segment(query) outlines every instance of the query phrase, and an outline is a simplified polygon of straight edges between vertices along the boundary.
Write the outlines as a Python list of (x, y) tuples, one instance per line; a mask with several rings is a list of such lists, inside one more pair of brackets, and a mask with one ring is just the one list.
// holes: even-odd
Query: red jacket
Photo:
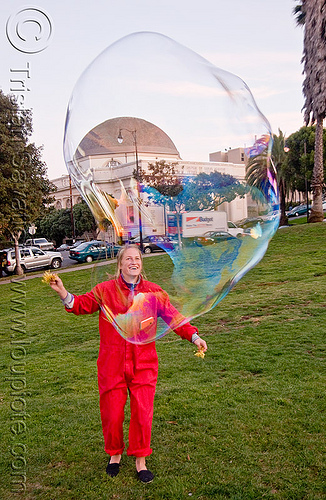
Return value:
[[(158, 317), (162, 318), (169, 327), (182, 338), (191, 341), (193, 334), (198, 332), (197, 328), (191, 325), (185, 319), (170, 302), (168, 294), (157, 285), (141, 278), (139, 284), (136, 285), (133, 293), (120, 276), (117, 280), (106, 281), (95, 286), (91, 292), (78, 296), (74, 296), (73, 308), (66, 310), (77, 315), (84, 314), (92, 314), (100, 309), (99, 322), (100, 341), (102, 346), (109, 346), (113, 344), (123, 344), (124, 340), (117, 330), (132, 343), (146, 343), (155, 339), (155, 331)], [(127, 331), (129, 326), (134, 331)], [(129, 308), (130, 313), (126, 315)]]

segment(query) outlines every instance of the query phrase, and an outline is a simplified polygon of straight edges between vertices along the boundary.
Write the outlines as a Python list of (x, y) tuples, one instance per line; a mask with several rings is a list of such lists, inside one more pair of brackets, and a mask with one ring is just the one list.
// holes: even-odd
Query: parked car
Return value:
[[(24, 272), (28, 270), (32, 270), (45, 267), (50, 267), (54, 269), (60, 268), (62, 264), (63, 258), (59, 252), (55, 252), (51, 251), (45, 252), (37, 247), (19, 247), (20, 257), (20, 263), (22, 268)], [(9, 275), (14, 273), (16, 268), (15, 249), (12, 248), (5, 250), (6, 254), (6, 259), (7, 261), (4, 267), (4, 271)]]
[(61, 251), (73, 249), (80, 245), (80, 244), (85, 242), (85, 240), (78, 240), (74, 243), (70, 243), (72, 244), (67, 243), (63, 243), (55, 250), (60, 251)]
[(198, 246), (203, 246), (210, 245), (221, 242), (221, 241), (232, 240), (236, 240), (236, 237), (232, 235), (225, 231), (209, 231), (200, 236), (192, 238), (188, 238), (188, 240), (192, 240), (193, 243)]
[(244, 229), (244, 233), (250, 233), (250, 229), (254, 227), (256, 227), (257, 224), (261, 224), (264, 223), (264, 219), (261, 217), (247, 217), (249, 218), (245, 218), (237, 222), (237, 226)]
[(75, 248), (81, 244), (85, 242), (85, 240), (79, 240), (77, 241), (69, 247), (71, 248), (69, 249), (73, 249)]
[[(144, 236), (142, 239), (143, 243), (143, 251), (145, 254), (149, 254), (153, 252), (160, 251), (173, 250), (174, 246), (173, 241), (169, 237), (161, 235), (152, 235), (148, 236)], [(131, 240), (131, 242), (139, 246), (140, 244), (140, 237), (138, 236)]]
[(63, 244), (59, 246), (56, 250), (59, 251), (65, 251), (70, 249), (71, 248), (68, 244), (64, 243)]
[(25, 243), (25, 246), (32, 246), (37, 247), (45, 251), (50, 250), (54, 250), (54, 246), (52, 242), (50, 242), (45, 238), (36, 238), (34, 239), (27, 239)]
[(104, 241), (93, 240), (93, 241), (81, 243), (78, 247), (69, 250), (69, 258), (75, 260), (79, 262), (91, 262), (95, 260), (101, 259), (112, 258), (116, 256), (121, 247), (122, 246), (114, 244), (103, 242)]
[(326, 202), (325, 200), (322, 204), (323, 210), (324, 211), (326, 211)]
[[(302, 204), (293, 208), (287, 213), (287, 217), (298, 217), (299, 215), (303, 215), (307, 214), (307, 206), (306, 204)], [(310, 204), (309, 206), (309, 210), (311, 208)]]
[(231, 234), (233, 236), (237, 237), (243, 234), (244, 233), (244, 229), (240, 227), (237, 226), (234, 222), (230, 221), (228, 221), (228, 227), (227, 232)]

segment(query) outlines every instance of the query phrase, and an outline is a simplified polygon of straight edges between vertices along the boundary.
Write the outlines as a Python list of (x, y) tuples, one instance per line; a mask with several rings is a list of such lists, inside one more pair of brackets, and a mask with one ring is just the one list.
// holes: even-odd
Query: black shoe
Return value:
[(108, 463), (108, 464), (106, 468), (106, 472), (110, 477), (114, 477), (118, 475), (120, 466), (120, 463)]
[(154, 478), (154, 474), (149, 470), (142, 470), (138, 472), (137, 471), (138, 478), (140, 481), (144, 483), (148, 483), (152, 482)]

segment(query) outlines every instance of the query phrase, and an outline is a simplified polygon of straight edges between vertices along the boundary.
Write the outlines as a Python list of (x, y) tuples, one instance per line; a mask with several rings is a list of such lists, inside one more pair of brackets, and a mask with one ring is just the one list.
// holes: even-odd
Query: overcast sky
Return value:
[(83, 71), (100, 52), (117, 40), (133, 32), (146, 31), (158, 32), (170, 37), (201, 55), (217, 66), (236, 74), (245, 81), (251, 90), (261, 111), (268, 118), (274, 133), (280, 128), (287, 136), (304, 125), (301, 110), (303, 105), (302, 88), (302, 29), (296, 26), (292, 11), (296, 2), (292, 0), (170, 0), (42, 0), (32, 4), (18, 0), (2, 3), (1, 16), (1, 53), (0, 86), (5, 93), (9, 93), (10, 89), (25, 89), (21, 93), (16, 90), (15, 95), (26, 95), (22, 106), (33, 109), (34, 139), (36, 145), (44, 145), (43, 158), (47, 165), (49, 177), (54, 178), (66, 173), (62, 150), (63, 134), (67, 104), (75, 84)]

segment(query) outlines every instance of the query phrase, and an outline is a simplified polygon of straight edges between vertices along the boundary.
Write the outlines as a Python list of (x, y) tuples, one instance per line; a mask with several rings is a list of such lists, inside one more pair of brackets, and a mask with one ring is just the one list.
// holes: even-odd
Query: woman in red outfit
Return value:
[(180, 337), (194, 343), (197, 347), (205, 352), (207, 348), (206, 342), (198, 336), (198, 329), (186, 322), (179, 327), (181, 315), (171, 304), (167, 294), (157, 285), (142, 278), (142, 254), (136, 245), (127, 245), (119, 251), (117, 259), (117, 278), (96, 285), (91, 292), (77, 296), (68, 293), (59, 277), (49, 284), (58, 293), (67, 311), (76, 314), (91, 314), (100, 310), (99, 319), (100, 343), (98, 362), (98, 379), (102, 425), (106, 452), (111, 456), (106, 470), (109, 476), (115, 477), (119, 471), (121, 456), (124, 449), (123, 432), (124, 409), (129, 391), (131, 414), (129, 433), (129, 443), (127, 454), (135, 456), (138, 477), (143, 482), (150, 482), (154, 476), (146, 467), (146, 457), (152, 453), (150, 446), (154, 399), (158, 368), (158, 359), (154, 342), (137, 344), (126, 341), (108, 319), (103, 310), (109, 310), (113, 318), (123, 317), (134, 302), (134, 297), (140, 294), (151, 298), (151, 317), (140, 324), (142, 329), (155, 328), (157, 317), (161, 317)]

